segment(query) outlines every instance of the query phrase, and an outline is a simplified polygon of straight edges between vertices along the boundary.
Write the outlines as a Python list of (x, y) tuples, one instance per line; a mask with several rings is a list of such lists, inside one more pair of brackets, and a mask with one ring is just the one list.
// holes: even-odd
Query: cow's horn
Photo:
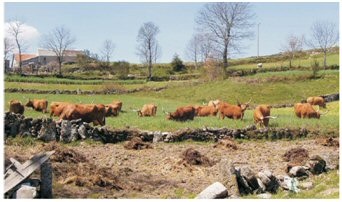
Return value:
[(169, 114), (169, 113), (165, 111), (163, 107), (162, 108), (163, 113), (168, 114)]
[(250, 100), (245, 104), (249, 104), (251, 102), (252, 98), (250, 98)]
[(322, 113), (320, 113), (321, 116), (326, 114), (330, 111), (328, 109), (326, 112)]
[(266, 118), (270, 118), (275, 119), (279, 117), (277, 116), (265, 116), (264, 119)]
[(236, 97), (237, 104), (240, 105), (240, 103), (238, 99)]

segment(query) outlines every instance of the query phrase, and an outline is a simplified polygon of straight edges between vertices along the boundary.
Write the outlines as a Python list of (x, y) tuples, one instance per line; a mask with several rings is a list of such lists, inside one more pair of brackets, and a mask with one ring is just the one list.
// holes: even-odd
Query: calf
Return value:
[(294, 110), (297, 117), (302, 118), (315, 118), (319, 119), (321, 115), (323, 115), (327, 113), (328, 111), (324, 113), (321, 114), (319, 111), (320, 110), (315, 110), (311, 104), (307, 103), (296, 103), (294, 106)]
[(233, 119), (238, 119), (243, 120), (244, 115), (244, 111), (248, 108), (250, 101), (244, 104), (241, 104), (238, 100), (238, 104), (236, 105), (232, 105), (228, 103), (222, 102), (219, 105), (219, 110), (221, 119), (224, 119), (225, 117)]
[(143, 109), (136, 111), (138, 112), (138, 116), (142, 117), (145, 116), (155, 116), (157, 111), (157, 106), (153, 104), (146, 104), (141, 108)]
[(45, 99), (32, 99), (34, 100), (29, 99), (29, 100), (26, 104), (25, 106), (27, 107), (31, 107), (36, 111), (42, 111), (43, 113), (47, 113), (47, 111), (48, 101)]
[(322, 97), (308, 97), (307, 99), (307, 103), (311, 104), (312, 105), (318, 105), (320, 107), (326, 108), (326, 104), (324, 98)]
[(195, 108), (191, 106), (188, 106), (184, 107), (178, 107), (176, 111), (172, 113), (168, 113), (167, 117), (165, 117), (169, 120), (182, 121), (190, 120), (193, 120), (195, 115)]
[(218, 110), (215, 105), (214, 107), (213, 105), (211, 106), (199, 106), (195, 107), (196, 116), (216, 116), (218, 111)]
[(52, 102), (50, 105), (50, 117), (55, 116), (60, 116), (64, 109), (67, 105), (71, 104), (72, 103), (64, 102)]
[(12, 100), (9, 102), (10, 108), (9, 106), (9, 111), (17, 114), (23, 114), (25, 109), (24, 106), (25, 105), (22, 105), (20, 101), (16, 100)]
[(121, 109), (119, 105), (115, 104), (108, 104), (104, 106), (106, 107), (105, 108), (106, 114), (105, 112), (106, 117), (111, 116), (118, 116), (120, 109)]

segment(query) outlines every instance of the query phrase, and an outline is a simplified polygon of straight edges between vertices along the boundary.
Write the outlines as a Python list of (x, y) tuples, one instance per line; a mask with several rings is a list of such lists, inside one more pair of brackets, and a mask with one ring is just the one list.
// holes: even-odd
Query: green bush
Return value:
[(185, 65), (184, 65), (182, 60), (181, 60), (177, 54), (175, 55), (174, 56), (174, 57), (171, 63), (171, 68), (172, 66), (173, 71), (177, 72), (184, 71), (185, 69)]

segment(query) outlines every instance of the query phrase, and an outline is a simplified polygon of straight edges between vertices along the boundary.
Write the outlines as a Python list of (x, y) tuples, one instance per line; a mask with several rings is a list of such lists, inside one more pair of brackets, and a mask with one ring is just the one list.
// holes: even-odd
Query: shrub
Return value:
[(171, 63), (171, 68), (172, 66), (173, 71), (177, 72), (185, 70), (185, 65), (184, 65), (182, 60), (181, 60), (177, 54), (176, 54), (173, 59)]
[(315, 58), (311, 64), (312, 76), (313, 78), (317, 78), (317, 76), (319, 69), (319, 63)]

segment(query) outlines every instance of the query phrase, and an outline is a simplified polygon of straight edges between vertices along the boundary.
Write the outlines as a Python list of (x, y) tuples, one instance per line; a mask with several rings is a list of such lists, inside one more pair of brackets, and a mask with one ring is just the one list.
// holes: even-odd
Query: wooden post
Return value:
[(49, 198), (51, 199), (53, 197), (52, 192), (52, 168), (50, 160), (46, 160), (41, 166), (41, 177), (40, 194), (41, 198)]

